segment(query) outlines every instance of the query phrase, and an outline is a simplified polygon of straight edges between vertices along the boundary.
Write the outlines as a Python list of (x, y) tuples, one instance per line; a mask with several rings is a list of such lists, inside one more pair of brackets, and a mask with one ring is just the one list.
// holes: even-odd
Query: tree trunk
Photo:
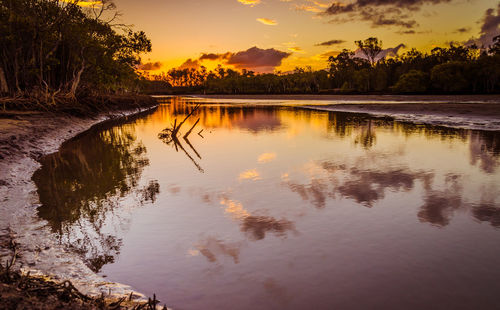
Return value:
[(0, 93), (5, 93), (5, 94), (9, 93), (9, 90), (7, 82), (5, 75), (5, 73), (2, 67), (0, 67)]
[(85, 68), (85, 61), (83, 58), (81, 68), (77, 73), (73, 80), (72, 84), (69, 95), (76, 98), (76, 91), (79, 85), (81, 78), (81, 76)]

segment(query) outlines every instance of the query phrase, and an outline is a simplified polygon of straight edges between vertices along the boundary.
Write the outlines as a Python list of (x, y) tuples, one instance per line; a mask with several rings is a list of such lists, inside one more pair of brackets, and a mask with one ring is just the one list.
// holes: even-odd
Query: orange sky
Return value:
[[(315, 69), (325, 68), (328, 53), (334, 53), (344, 48), (355, 49), (354, 40), (375, 36), (382, 40), (385, 49), (402, 44), (424, 50), (453, 41), (463, 42), (473, 37), (480, 37), (487, 10), (494, 9), (488, 13), (496, 23), (494, 31), (498, 31), (498, 0), (341, 0), (337, 2), (322, 0), (171, 0), (116, 0), (117, 8), (123, 13), (122, 22), (135, 25), (134, 30), (144, 30), (152, 40), (154, 51), (142, 58), (144, 62), (158, 63), (153, 67), (164, 71), (180, 66), (191, 58), (191, 65), (204, 65), (211, 69), (218, 63), (232, 64), (236, 69), (254, 65), (254, 71), (292, 70), (297, 66), (311, 66)], [(218, 55), (218, 60), (198, 60), (203, 53)], [(259, 58), (255, 65), (255, 56)], [(253, 46), (258, 48), (249, 51)]]

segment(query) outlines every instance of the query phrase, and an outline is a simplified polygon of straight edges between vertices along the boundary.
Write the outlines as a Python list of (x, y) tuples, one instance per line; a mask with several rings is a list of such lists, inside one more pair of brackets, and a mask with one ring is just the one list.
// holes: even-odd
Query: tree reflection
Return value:
[[(103, 265), (112, 262), (119, 251), (121, 244), (120, 238), (104, 232), (103, 227), (111, 222), (113, 217), (119, 216), (113, 213), (120, 197), (125, 196), (136, 188), (143, 168), (149, 164), (146, 154), (146, 149), (141, 143), (137, 142), (130, 124), (97, 132), (91, 131), (77, 139), (65, 143), (59, 152), (45, 157), (41, 161), (43, 167), (34, 173), (33, 179), (37, 186), (41, 204), (38, 210), (39, 217), (47, 221), (53, 231), (59, 234), (61, 242), (83, 256), (91, 269), (98, 272)], [(142, 192), (144, 201), (154, 201), (159, 189), (158, 183), (152, 182)]]
[(244, 232), (249, 233), (253, 240), (261, 240), (265, 238), (267, 232), (271, 232), (279, 236), (285, 236), (287, 231), (295, 229), (293, 222), (289, 221), (285, 219), (278, 220), (272, 217), (266, 216), (255, 216), (251, 215), (246, 217), (242, 220), (241, 229)]
[(475, 218), (480, 221), (484, 222), (488, 222), (493, 226), (499, 228), (500, 228), (500, 207), (496, 206), (492, 203), (484, 203), (477, 205), (473, 206), (472, 211)]

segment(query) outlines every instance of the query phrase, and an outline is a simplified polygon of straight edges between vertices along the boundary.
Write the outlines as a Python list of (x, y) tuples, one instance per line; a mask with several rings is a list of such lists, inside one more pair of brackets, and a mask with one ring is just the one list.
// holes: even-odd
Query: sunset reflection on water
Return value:
[(123, 122), (100, 126), (65, 144), (59, 152), (46, 157), (34, 178), (41, 198), (40, 217), (92, 267), (113, 281), (126, 283), (147, 294), (155, 293), (162, 302), (179, 309), (277, 309), (365, 309), (369, 308), (438, 309), (493, 309), (496, 303), (500, 242), (500, 134), (403, 123), (355, 114), (326, 112), (283, 106), (203, 104), (183, 126), (181, 136), (200, 119), (195, 129), (178, 147), (158, 139), (158, 133), (186, 116), (200, 100), (173, 98), (166, 100), (155, 112)]

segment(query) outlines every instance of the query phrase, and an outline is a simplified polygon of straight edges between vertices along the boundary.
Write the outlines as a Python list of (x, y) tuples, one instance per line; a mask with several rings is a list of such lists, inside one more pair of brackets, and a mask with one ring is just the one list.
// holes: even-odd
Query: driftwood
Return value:
[[(194, 112), (198, 110), (201, 104), (197, 104), (191, 112), (177, 125), (177, 119), (174, 120), (174, 123), (171, 128), (166, 128), (159, 133), (158, 136), (162, 141), (168, 145), (173, 145), (177, 151), (182, 150), (185, 154), (193, 163), (200, 172), (204, 173), (203, 169), (189, 153), (183, 146), (181, 142), (178, 137), (179, 131), (183, 124), (192, 116)], [(196, 155), (200, 159), (202, 159), (201, 155), (197, 151), (191, 143), (188, 138), (192, 131), (196, 127), (200, 120), (200, 118), (198, 118), (191, 128), (183, 135), (183, 139), (186, 143)], [(204, 138), (201, 134), (202, 130), (197, 134)]]

